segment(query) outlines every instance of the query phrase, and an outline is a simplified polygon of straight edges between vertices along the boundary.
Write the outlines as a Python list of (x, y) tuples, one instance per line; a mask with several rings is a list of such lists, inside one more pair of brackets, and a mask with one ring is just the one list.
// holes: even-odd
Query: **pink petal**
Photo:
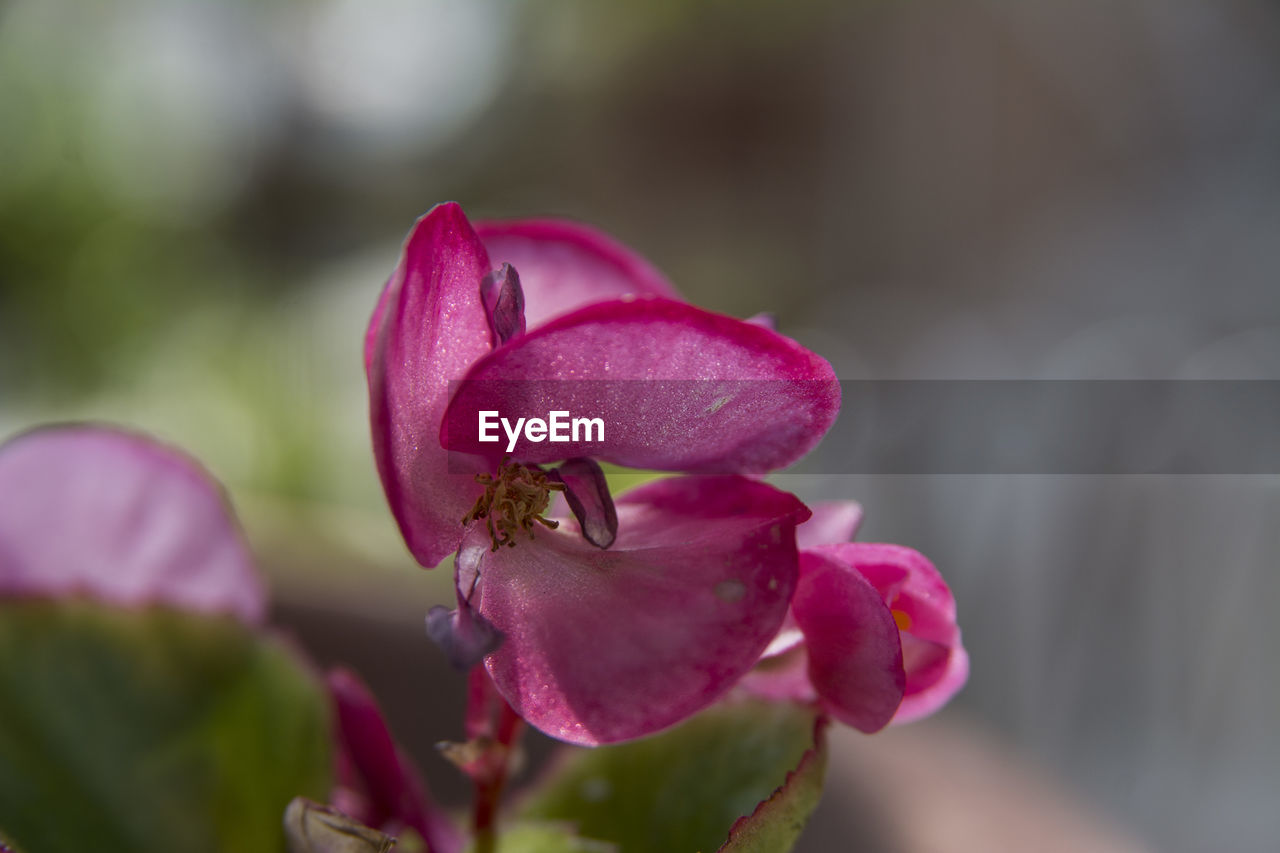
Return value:
[(911, 722), (929, 715), (933, 713), (947, 703), (967, 682), (970, 666), (968, 653), (958, 642), (950, 650), (945, 669), (933, 683), (904, 697), (902, 704), (892, 720), (893, 725)]
[(409, 826), (416, 830), (427, 843), (430, 850), (442, 853), (455, 853), (463, 847), (461, 834), (431, 799), (424, 781), (414, 766), (395, 742), (375, 699), (360, 679), (351, 671), (339, 668), (330, 671), (327, 680), (335, 708), (340, 762), (346, 766), (361, 790), (341, 792), (349, 806), (356, 805), (362, 813), (349, 815), (375, 827)]
[(448, 401), (450, 380), (460, 379), (475, 360), (491, 349), (489, 320), (480, 295), (480, 282), (490, 270), (486, 252), (457, 204), (440, 204), (418, 221), (406, 242), (400, 263), (374, 313), (366, 343), (372, 431), (375, 459), (391, 507), (410, 550), (423, 566), (433, 566), (457, 549), (463, 530), (461, 521), (482, 491), (470, 474), (483, 469), (483, 462), (457, 463), (458, 473), (450, 473), (449, 457), (439, 446), (439, 427)]
[(833, 543), (846, 543), (854, 538), (863, 520), (863, 508), (859, 503), (852, 501), (834, 501), (811, 505), (813, 516), (797, 530), (798, 546), (802, 549)]
[(588, 304), (630, 296), (661, 296), (680, 299), (674, 287), (646, 260), (606, 235), (583, 225), (555, 219), (477, 223), (476, 230), (496, 265), (509, 262), (519, 273), (526, 298), (526, 321), (529, 329)]
[(0, 446), (0, 596), (88, 596), (122, 606), (161, 603), (202, 612), (229, 613), (252, 625), (262, 622), (267, 596), (219, 486), (193, 459), (143, 436), (111, 428), (92, 426), (59, 426), (28, 432)]
[(796, 576), (795, 525), (809, 514), (798, 500), (767, 485), (741, 477), (681, 477), (649, 483), (618, 499), (619, 536), (608, 551), (585, 542), (568, 520), (561, 531), (537, 530), (536, 540), (488, 554), (481, 563), (481, 611), (506, 637), (506, 643), (485, 661), (498, 689), (524, 719), (550, 735), (576, 744), (599, 744), (634, 738), (669, 726), (713, 702), (752, 666), (782, 623)]
[(903, 659), (906, 675), (905, 696), (922, 692), (932, 686), (943, 676), (949, 665), (952, 650), (946, 645), (921, 639), (902, 630), (900, 625), (900, 634), (903, 650)]
[(533, 330), (479, 360), (455, 394), (442, 429), (442, 443), (454, 450), (499, 459), (508, 443), (480, 443), (478, 425), (480, 411), (496, 411), (514, 423), (518, 417), (547, 419), (550, 412), (565, 411), (572, 417), (604, 419), (604, 442), (583, 431), (576, 442), (518, 440), (513, 457), (534, 464), (575, 457), (594, 457), (630, 467), (709, 473), (762, 474), (793, 462), (813, 447), (835, 420), (841, 390), (830, 365), (814, 353), (767, 329), (670, 300), (656, 298), (594, 304)]
[(403, 276), (403, 257), (401, 262), (385, 285), (380, 293), (366, 330), (363, 346), (363, 352), (364, 364), (367, 376), (372, 369), (374, 359), (377, 353), (387, 306), (393, 293), (397, 293)]
[(949, 617), (936, 601), (918, 596), (905, 584), (898, 595), (889, 602), (891, 608), (906, 617), (910, 634), (924, 641), (948, 647), (958, 641), (959, 633), (954, 617)]
[(805, 703), (815, 701), (818, 697), (808, 673), (808, 657), (802, 638), (801, 641), (774, 655), (763, 657), (757, 665), (740, 680), (739, 686), (750, 694), (772, 701), (788, 701)]
[(910, 617), (910, 633), (922, 639), (949, 645), (957, 638), (955, 601), (940, 573), (924, 555), (908, 547), (881, 543), (842, 543), (834, 545), (817, 546), (814, 550), (852, 565), (877, 588), (890, 606)]
[(765, 657), (779, 655), (803, 643), (803, 634), (795, 621), (794, 614), (789, 611), (778, 633), (771, 641), (764, 653)]
[(804, 634), (809, 660), (809, 676), (826, 709), (839, 720), (869, 734), (889, 724), (902, 699), (906, 680), (897, 625), (876, 589), (847, 564), (810, 550), (800, 554), (800, 577), (791, 607)]
[(806, 552), (822, 556), (853, 568), (870, 582), (902, 622), (901, 634), (906, 675), (905, 696), (901, 707), (893, 720), (895, 724), (914, 720), (933, 712), (947, 702), (966, 683), (969, 663), (955, 619), (956, 609), (954, 598), (940, 574), (925, 556), (912, 549), (896, 545), (872, 543), (846, 543), (818, 547)]

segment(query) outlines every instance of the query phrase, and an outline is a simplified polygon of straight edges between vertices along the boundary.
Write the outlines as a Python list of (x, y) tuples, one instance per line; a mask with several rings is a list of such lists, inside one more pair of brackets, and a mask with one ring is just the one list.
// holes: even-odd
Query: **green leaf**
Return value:
[(328, 706), (320, 685), (287, 648), (231, 619), (196, 615), (166, 609), (124, 610), (87, 602), (7, 602), (0, 604), (0, 826), (22, 849), (44, 853), (95, 851), (240, 851), (283, 851), (282, 813), (295, 794), (327, 797), (330, 771)]
[(522, 808), (523, 818), (568, 822), (582, 837), (613, 842), (624, 853), (659, 850), (680, 853), (718, 850), (734, 828), (733, 851), (787, 851), (792, 845), (820, 796), (826, 754), (820, 725), (812, 711), (797, 706), (750, 701), (718, 706), (660, 735), (622, 745), (585, 750), (575, 749)]
[[(544, 823), (522, 823), (503, 831), (497, 841), (496, 853), (617, 853), (617, 846), (608, 843), (576, 837), (570, 828), (563, 825)], [(474, 852), (474, 846), (468, 850)]]
[(796, 769), (789, 774), (784, 784), (768, 799), (762, 802), (752, 814), (739, 820), (732, 828), (729, 839), (721, 848), (722, 853), (785, 853), (793, 848), (821, 797), (826, 764), (824, 720), (815, 729), (816, 747), (805, 754)]
[(622, 467), (608, 462), (601, 462), (601, 467), (606, 476), (611, 493), (615, 496), (655, 480), (670, 476), (669, 472), (654, 471)]

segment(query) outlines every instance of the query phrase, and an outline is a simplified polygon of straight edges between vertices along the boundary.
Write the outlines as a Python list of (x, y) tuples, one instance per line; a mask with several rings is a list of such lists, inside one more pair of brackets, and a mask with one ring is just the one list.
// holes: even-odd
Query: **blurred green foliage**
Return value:
[[(674, 278), (695, 302), (744, 315), (778, 307), (762, 299), (759, 283), (794, 278), (783, 243), (763, 238), (788, 211), (763, 220), (742, 219), (742, 173), (754, 160), (732, 155), (710, 171), (704, 154), (752, 143), (740, 121), (778, 104), (777, 58), (804, 54), (803, 39), (822, 0), (794, 4), (783, 17), (766, 2), (596, 4), (577, 0), (394, 3), (111, 0), (90, 6), (11, 0), (0, 16), (0, 436), (52, 418), (121, 420), (188, 448), (234, 488), (381, 509), (381, 495), (370, 463), (359, 345), (377, 291), (395, 263), (397, 243), (417, 215), (444, 198), (459, 198), (473, 216), (566, 215), (587, 219), (647, 252), (666, 241)], [(678, 185), (685, 194), (681, 217), (670, 217), (665, 193)], [(734, 39), (704, 39), (731, 18), (739, 29)], [(737, 261), (725, 267), (725, 240), (736, 245)], [(697, 220), (706, 240), (689, 242), (689, 226)], [(715, 108), (690, 114), (693, 100)], [(664, 44), (675, 54), (653, 63)]]
[(273, 853), (283, 849), (281, 815), (295, 794), (324, 798), (330, 786), (330, 741), (327, 698), (309, 670), (292, 650), (231, 620), (153, 608), (139, 612), (68, 600), (60, 603), (6, 602), (0, 609), (0, 823), (22, 848), (33, 851), (233, 851)]
[[(522, 815), (527, 819), (560, 822), (575, 826), (582, 837), (616, 843), (621, 851), (718, 850), (739, 818), (752, 814), (758, 806), (786, 784), (785, 804), (756, 817), (754, 830), (735, 839), (734, 850), (782, 853), (790, 849), (821, 794), (825, 747), (815, 737), (815, 713), (796, 705), (742, 702), (717, 705), (664, 733), (627, 744), (573, 751), (523, 806)], [(806, 763), (806, 772), (789, 776), (810, 753), (817, 757)]]

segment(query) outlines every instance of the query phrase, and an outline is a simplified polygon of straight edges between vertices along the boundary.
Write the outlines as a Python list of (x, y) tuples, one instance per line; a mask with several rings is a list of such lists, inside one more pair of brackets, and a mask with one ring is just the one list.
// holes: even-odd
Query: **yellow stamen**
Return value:
[(912, 620), (909, 614), (899, 609), (893, 609), (891, 612), (895, 622), (900, 631), (909, 631), (912, 624)]
[(493, 543), (492, 552), (504, 545), (514, 547), (516, 543), (516, 534), (522, 530), (528, 533), (530, 539), (534, 538), (533, 527), (535, 522), (554, 530), (559, 523), (541, 517), (550, 504), (550, 492), (565, 490), (564, 484), (549, 480), (547, 474), (535, 466), (527, 467), (518, 463), (503, 461), (496, 477), (484, 472), (476, 476), (475, 480), (485, 486), (485, 490), (471, 510), (462, 520), (463, 525), (483, 518)]

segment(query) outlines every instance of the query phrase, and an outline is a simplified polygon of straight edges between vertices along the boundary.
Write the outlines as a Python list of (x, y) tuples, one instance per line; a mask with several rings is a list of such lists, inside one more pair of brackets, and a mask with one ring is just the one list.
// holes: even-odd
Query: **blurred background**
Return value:
[[(461, 686), (422, 636), (421, 614), (448, 591), (446, 574), (415, 571), (390, 521), (370, 459), (359, 344), (370, 309), (413, 219), (439, 200), (458, 199), (473, 218), (558, 214), (598, 225), (644, 253), (697, 304), (738, 317), (771, 310), (782, 331), (827, 356), (843, 379), (1280, 379), (1280, 5), (1271, 0), (799, 1), (381, 0), (106, 0), (95, 4), (0, 1), (0, 437), (49, 419), (104, 418), (138, 426), (191, 450), (226, 482), (276, 594), (278, 617), (322, 659), (355, 662), (386, 702), (393, 725), (448, 801), (463, 796), (432, 743), (457, 736)], [(965, 850), (1271, 850), (1280, 832), (1279, 478), (1275, 476), (838, 476), (841, 448), (827, 444), (781, 484), (808, 499), (857, 497), (868, 510), (862, 539), (907, 543), (930, 555), (954, 587), (974, 671), (968, 689), (937, 719), (872, 738), (837, 736), (829, 790), (802, 849)]]

